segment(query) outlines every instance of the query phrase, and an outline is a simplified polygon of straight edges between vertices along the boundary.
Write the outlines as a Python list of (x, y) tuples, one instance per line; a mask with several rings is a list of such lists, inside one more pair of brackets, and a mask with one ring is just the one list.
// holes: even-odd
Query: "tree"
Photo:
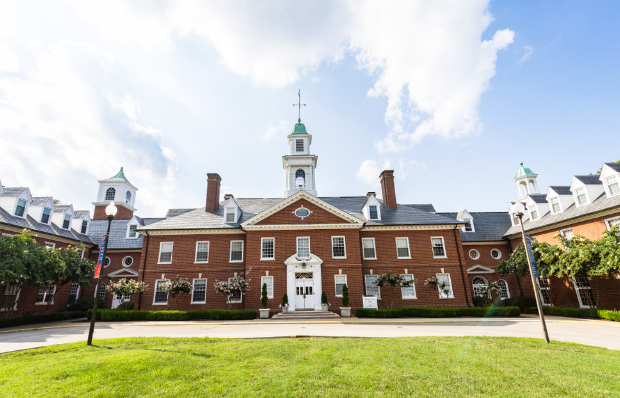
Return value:
[[(602, 167), (594, 174), (590, 173), (591, 177), (592, 175), (596, 176), (600, 176), (600, 175), (602, 171)], [(620, 163), (620, 160), (619, 160), (615, 162), (609, 162), (612, 163)]]
[(168, 281), (163, 283), (159, 285), (161, 289), (174, 299), (174, 308), (178, 307), (177, 306), (178, 296), (191, 292), (193, 288), (187, 279), (180, 278), (177, 274), (175, 281)]
[(111, 283), (107, 286), (107, 290), (121, 298), (121, 306), (124, 302), (126, 295), (132, 296), (131, 295), (144, 293), (148, 290), (148, 286), (143, 282), (137, 282), (133, 280), (128, 280), (125, 278), (121, 278), (117, 283)]
[(241, 298), (243, 294), (250, 290), (250, 286), (249, 284), (250, 280), (246, 280), (240, 277), (231, 278), (229, 284), (225, 281), (220, 281), (216, 280), (215, 284), (214, 284), (216, 291), (226, 296), (229, 307), (231, 310), (233, 304), (237, 304), (238, 300), (232, 301), (231, 300), (232, 297), (237, 297)]
[(262, 308), (267, 308), (268, 301), (267, 284), (265, 283), (263, 283), (261, 297), (261, 302)]
[(427, 285), (433, 289), (439, 291), (440, 295), (447, 297), (450, 295), (451, 291), (450, 285), (442, 280), (441, 283), (437, 277), (430, 277), (432, 278), (428, 278), (425, 282), (425, 285)]
[(342, 303), (343, 307), (348, 307), (349, 303), (349, 295), (348, 288), (346, 284), (344, 284), (342, 288)]
[(324, 304), (329, 304), (328, 301), (327, 296), (325, 291), (323, 291), (321, 297), (321, 303)]
[(483, 298), (484, 300), (485, 307), (486, 307), (490, 306), (491, 296), (492, 293), (497, 293), (501, 291), (501, 289), (498, 284), (497, 282), (491, 281), (487, 281), (487, 282), (483, 287), (478, 290), (478, 292), (477, 296)]
[(590, 270), (590, 274), (594, 276), (620, 276), (620, 225), (616, 225), (610, 231), (605, 231), (602, 238), (598, 242), (598, 246), (600, 261), (597, 265)]
[(388, 285), (391, 286), (391, 297), (390, 304), (388, 304), (388, 308), (393, 308), (394, 304), (394, 296), (396, 288), (403, 287), (410, 287), (415, 281), (406, 279), (401, 275), (394, 275), (390, 273), (385, 273), (376, 278), (373, 283), (378, 287), (382, 288)]
[(287, 293), (285, 292), (282, 299), (282, 303), (283, 307), (284, 305), (288, 305), (289, 303), (289, 301)]

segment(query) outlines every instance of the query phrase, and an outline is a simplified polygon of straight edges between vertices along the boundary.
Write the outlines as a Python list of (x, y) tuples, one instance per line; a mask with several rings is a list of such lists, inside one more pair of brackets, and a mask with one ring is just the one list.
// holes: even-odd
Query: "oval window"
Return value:
[(295, 211), (295, 215), (302, 218), (306, 217), (310, 214), (309, 210), (305, 209), (298, 209)]

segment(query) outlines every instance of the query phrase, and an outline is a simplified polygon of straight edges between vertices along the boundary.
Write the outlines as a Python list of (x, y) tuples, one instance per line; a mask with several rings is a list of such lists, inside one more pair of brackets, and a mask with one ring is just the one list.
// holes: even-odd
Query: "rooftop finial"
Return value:
[(521, 161), (520, 166), (523, 167), (523, 162), (522, 163)]
[(299, 110), (298, 119), (298, 123), (301, 123), (300, 114), (301, 106), (306, 106), (306, 104), (301, 104), (300, 97), (300, 90), (299, 88), (298, 97), (299, 97), (298, 104), (293, 104), (293, 106), (298, 106)]

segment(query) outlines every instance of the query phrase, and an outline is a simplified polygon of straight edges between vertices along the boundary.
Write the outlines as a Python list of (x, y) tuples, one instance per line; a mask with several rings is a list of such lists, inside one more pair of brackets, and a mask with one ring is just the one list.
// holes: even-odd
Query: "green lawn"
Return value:
[(425, 337), (421, 338), (380, 338), (346, 339), (313, 338), (252, 340), (184, 338), (141, 338), (96, 340), (91, 347), (78, 343), (4, 354), (0, 354), (0, 397), (127, 397), (186, 396), (217, 397), (223, 396), (318, 397), (414, 396), (420, 397), (457, 396), (532, 397), (567, 396), (620, 397), (620, 352), (574, 344), (553, 342), (548, 345), (533, 339), (474, 337), (469, 338)]

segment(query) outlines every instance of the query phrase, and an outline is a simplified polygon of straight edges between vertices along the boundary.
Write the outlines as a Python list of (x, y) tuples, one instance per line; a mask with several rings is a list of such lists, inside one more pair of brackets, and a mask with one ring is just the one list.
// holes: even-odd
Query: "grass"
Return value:
[(235, 339), (183, 338), (139, 338), (96, 340), (91, 347), (77, 343), (4, 354), (0, 354), (0, 397), (58, 396), (63, 397), (147, 397), (171, 396), (230, 397), (398, 397), (485, 396), (530, 397), (569, 396), (580, 397), (620, 396), (620, 352), (568, 343), (553, 342), (547, 345), (540, 340), (515, 338), (463, 337), (418, 337), (414, 338), (389, 338), (340, 339), (318, 338), (247, 340)]

